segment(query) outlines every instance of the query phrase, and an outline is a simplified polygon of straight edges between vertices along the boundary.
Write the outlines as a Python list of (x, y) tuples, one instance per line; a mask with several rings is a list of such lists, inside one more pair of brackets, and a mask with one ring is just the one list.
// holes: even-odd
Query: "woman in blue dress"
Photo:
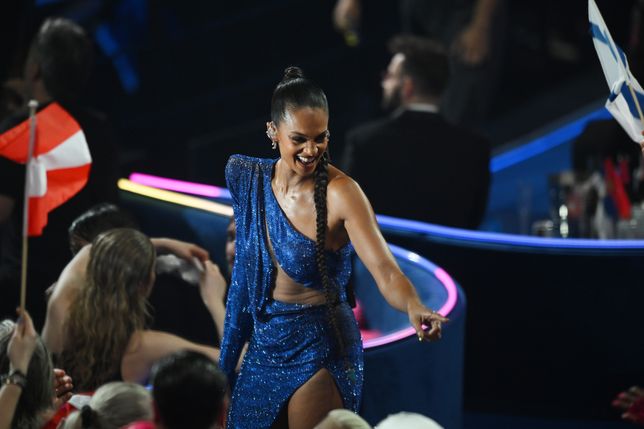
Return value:
[(393, 307), (407, 313), (421, 340), (439, 339), (444, 318), (421, 303), (413, 286), (397, 265), (378, 228), (372, 208), (357, 183), (328, 163), (328, 107), (325, 92), (303, 76), (299, 68), (289, 67), (272, 95), (271, 122), (267, 123), (267, 134), (280, 155), (279, 159), (261, 159), (238, 155), (231, 157), (226, 168), (226, 177), (233, 201), (237, 230), (236, 253), (228, 300), (220, 365), (232, 380), (242, 349), (247, 348), (233, 391), (228, 420), (228, 428), (313, 428), (331, 409), (346, 408), (358, 412), (361, 397), (363, 364), (360, 334), (347, 299), (346, 289), (351, 269), (351, 255), (354, 250), (373, 276), (382, 294)]

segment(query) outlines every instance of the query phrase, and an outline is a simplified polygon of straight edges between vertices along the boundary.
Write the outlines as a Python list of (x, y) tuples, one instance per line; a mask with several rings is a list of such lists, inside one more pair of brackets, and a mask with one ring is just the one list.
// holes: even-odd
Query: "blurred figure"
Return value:
[(638, 386), (634, 386), (619, 394), (615, 400), (613, 400), (612, 405), (616, 408), (622, 410), (622, 418), (633, 422), (640, 425), (644, 425), (644, 389)]
[(441, 47), (430, 40), (412, 36), (398, 36), (391, 40), (389, 47), (392, 57), (382, 82), (384, 107), (395, 110), (389, 117), (359, 126), (348, 133), (343, 160), (343, 169), (359, 183), (369, 198), (376, 213), (462, 228), (476, 229), (481, 222), (486, 208), (490, 175), (489, 171), (490, 145), (486, 140), (459, 126), (452, 125), (443, 118), (439, 109), (440, 101), (448, 80), (448, 59)]
[(224, 428), (229, 398), (226, 376), (219, 369), (216, 363), (206, 356), (200, 353), (192, 351), (181, 351), (165, 358), (155, 365), (152, 372), (153, 396), (157, 412), (155, 424), (161, 429), (180, 429), (184, 428), (201, 429)]
[(104, 385), (97, 389), (87, 405), (83, 406), (80, 410), (73, 413), (63, 421), (59, 427), (63, 429), (82, 429), (87, 428), (118, 429), (132, 422), (143, 420), (152, 420), (153, 416), (152, 400), (148, 391), (142, 386), (134, 383), (112, 382)]
[(376, 425), (375, 429), (442, 429), (444, 428), (432, 419), (417, 413), (401, 412), (389, 416)]
[[(451, 79), (441, 103), (441, 109), (445, 118), (451, 122), (463, 125), (476, 126), (484, 119), (489, 109), (497, 85), (501, 65), (505, 27), (503, 0), (399, 0), (401, 32), (433, 39), (448, 47)], [(361, 17), (361, 0), (339, 0), (336, 4), (333, 16), (335, 27), (344, 33), (351, 32), (358, 27)]]
[(53, 405), (54, 392), (52, 382), (53, 369), (49, 353), (35, 331), (31, 317), (25, 311), (17, 324), (7, 320), (0, 323), (0, 429), (40, 429), (45, 419), (45, 415)]
[[(67, 227), (74, 218), (94, 204), (103, 201), (116, 201), (117, 160), (113, 132), (103, 115), (82, 106), (79, 99), (89, 78), (93, 61), (93, 46), (82, 28), (67, 19), (46, 19), (32, 41), (26, 61), (22, 82), (12, 84), (11, 88), (17, 91), (22, 90), (23, 106), (0, 123), (0, 132), (6, 131), (27, 118), (26, 102), (32, 99), (38, 100), (40, 109), (52, 102), (58, 102), (80, 125), (86, 137), (93, 161), (88, 182), (80, 192), (64, 204), (50, 213), (47, 225), (42, 236), (30, 238), (28, 272), (29, 284), (28, 301), (35, 315), (44, 314), (41, 297), (43, 292), (55, 279), (68, 261), (65, 249)], [(9, 313), (17, 300), (15, 291), (20, 278), (20, 238), (22, 234), (22, 216), (25, 170), (23, 165), (0, 157), (0, 226), (0, 281), (5, 298), (0, 313)], [(38, 326), (43, 320), (35, 320)]]
[(372, 427), (363, 419), (357, 414), (349, 410), (343, 409), (337, 409), (329, 412), (328, 415), (313, 429), (372, 429)]

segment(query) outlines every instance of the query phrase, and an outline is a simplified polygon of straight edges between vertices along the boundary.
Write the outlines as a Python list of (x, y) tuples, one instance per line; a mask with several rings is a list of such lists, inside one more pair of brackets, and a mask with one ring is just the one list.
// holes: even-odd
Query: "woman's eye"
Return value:
[(291, 138), (294, 143), (299, 143), (297, 144), (305, 143), (306, 141), (306, 139), (302, 137), (293, 137)]

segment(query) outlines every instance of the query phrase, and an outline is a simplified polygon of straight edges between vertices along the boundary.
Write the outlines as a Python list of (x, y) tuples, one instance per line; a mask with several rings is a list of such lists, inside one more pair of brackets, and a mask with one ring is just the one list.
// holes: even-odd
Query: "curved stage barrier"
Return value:
[[(359, 304), (356, 315), (361, 322), (365, 352), (365, 385), (361, 414), (373, 425), (390, 414), (401, 411), (417, 412), (431, 417), (447, 428), (462, 428), (463, 390), (463, 363), (466, 301), (463, 292), (446, 271), (417, 254), (396, 246), (391, 246), (391, 250), (406, 275), (414, 282), (423, 301), (451, 320), (444, 328), (442, 341), (434, 343), (419, 343), (406, 315), (391, 308), (385, 301), (367, 270), (358, 258), (354, 258), (353, 284)], [(146, 233), (152, 236), (170, 236), (194, 242), (206, 248), (215, 262), (225, 267), (224, 255), (225, 231), (232, 213), (230, 206), (201, 198), (191, 197), (177, 192), (189, 192), (176, 183), (164, 182), (166, 190), (158, 189), (123, 179), (119, 183), (121, 204), (136, 216)], [(200, 303), (196, 288), (180, 290), (169, 288), (156, 288), (151, 299), (157, 314), (155, 322), (167, 330), (185, 335), (189, 338), (212, 343), (212, 322)], [(218, 193), (209, 198), (227, 198), (216, 189), (200, 188), (203, 192)]]
[(447, 269), (463, 287), (468, 297), (468, 316), (465, 367), (465, 407), (469, 410), (579, 418), (617, 418), (610, 404), (616, 393), (644, 379), (644, 312), (641, 307), (644, 300), (644, 240), (593, 240), (542, 238), (462, 230), (380, 216), (378, 221), (387, 240), (417, 252)]

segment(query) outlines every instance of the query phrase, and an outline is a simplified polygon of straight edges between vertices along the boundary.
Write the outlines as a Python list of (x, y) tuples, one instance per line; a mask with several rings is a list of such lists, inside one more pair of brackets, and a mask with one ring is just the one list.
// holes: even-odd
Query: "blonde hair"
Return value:
[(319, 428), (348, 429), (372, 429), (370, 425), (361, 417), (357, 414), (347, 409), (336, 409), (329, 412), (323, 421), (319, 423), (316, 429)]
[(93, 241), (87, 270), (86, 283), (72, 304), (66, 325), (64, 346), (61, 356), (61, 365), (72, 377), (76, 386), (79, 391), (90, 391), (107, 382), (119, 378), (122, 358), (131, 336), (136, 331), (144, 328), (146, 321), (149, 316), (147, 294), (151, 285), (155, 258), (155, 251), (149, 239), (143, 233), (127, 228), (117, 228), (100, 235)]
[(142, 386), (134, 383), (120, 382), (112, 382), (104, 385), (97, 390), (89, 402), (82, 410), (72, 413), (60, 428), (65, 429), (117, 429), (135, 421), (146, 420), (150, 421), (154, 419), (151, 394)]

